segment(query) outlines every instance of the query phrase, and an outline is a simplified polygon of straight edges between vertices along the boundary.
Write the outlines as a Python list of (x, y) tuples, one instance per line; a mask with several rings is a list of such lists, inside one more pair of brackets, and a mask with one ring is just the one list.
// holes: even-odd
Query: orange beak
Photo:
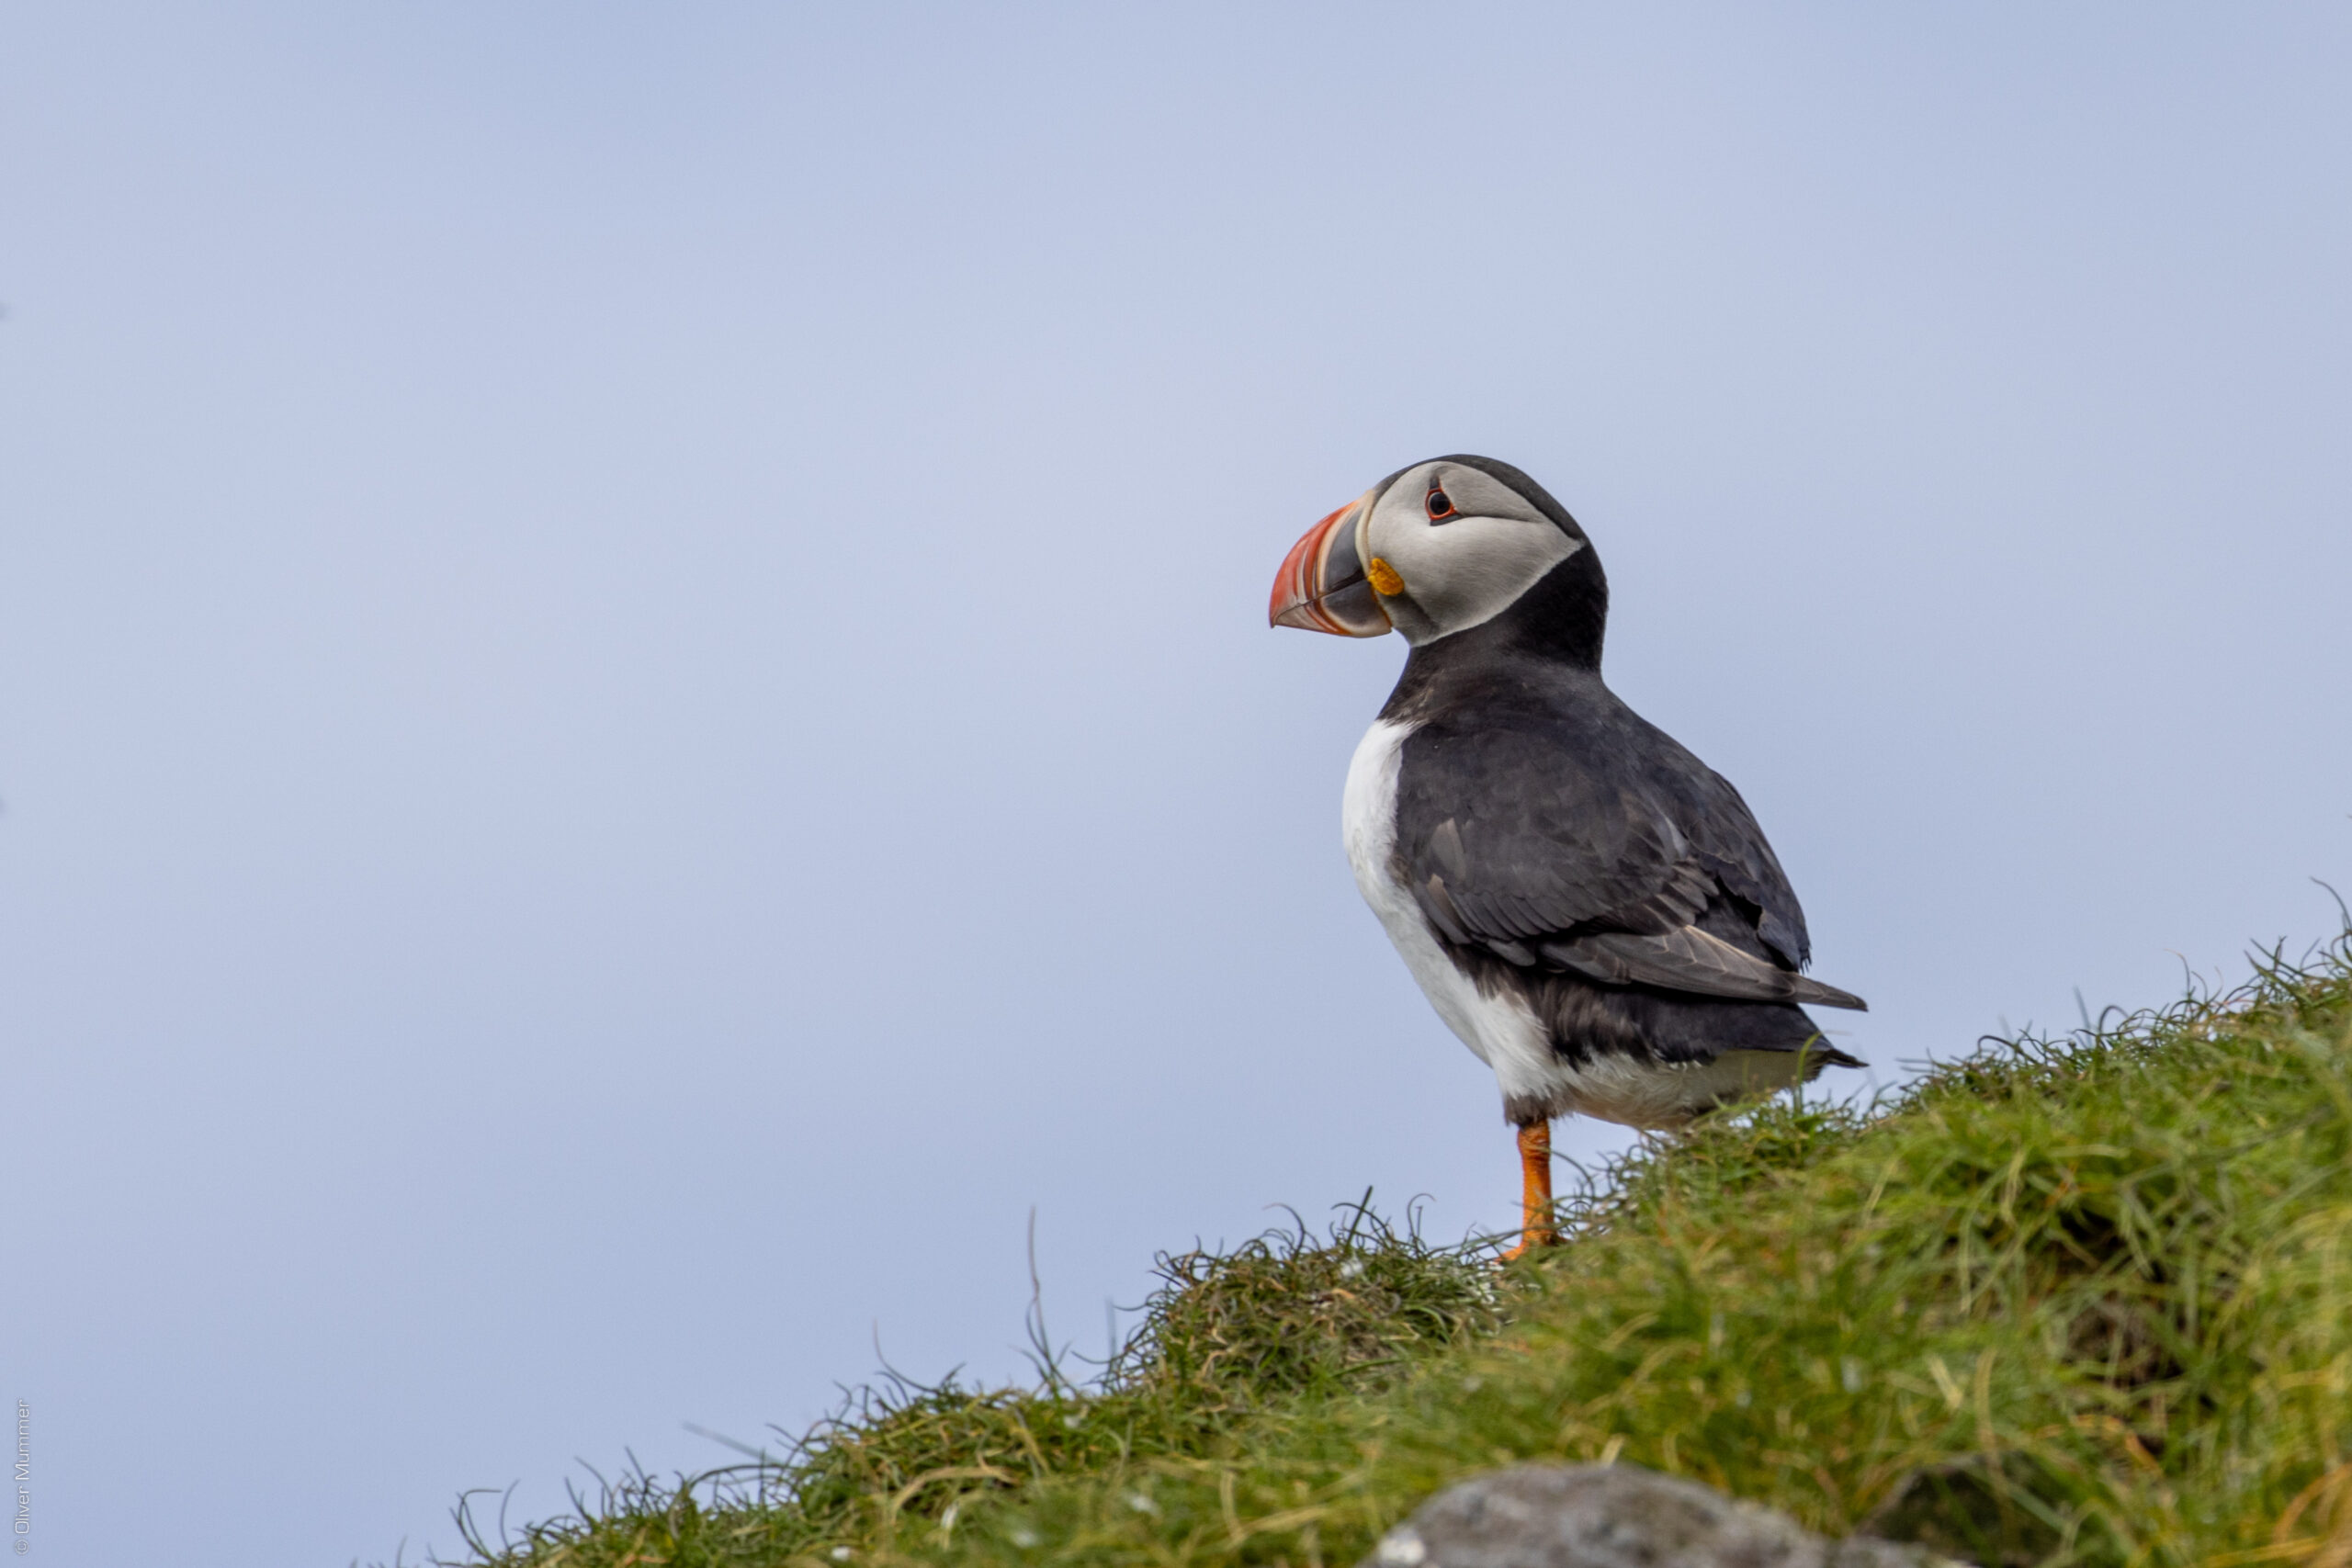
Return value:
[(1275, 580), (1270, 602), (1270, 625), (1361, 637), (1376, 637), (1392, 630), (1392, 623), (1369, 581), (1358, 537), (1360, 523), (1368, 513), (1373, 497), (1369, 494), (1327, 515), (1306, 533), (1289, 551)]

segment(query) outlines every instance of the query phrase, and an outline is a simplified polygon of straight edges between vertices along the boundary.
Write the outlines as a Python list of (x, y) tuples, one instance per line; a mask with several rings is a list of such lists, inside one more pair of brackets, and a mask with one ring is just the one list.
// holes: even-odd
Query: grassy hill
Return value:
[(1346, 1565), (1434, 1489), (1469, 1472), (1525, 1458), (1637, 1461), (1783, 1507), (1815, 1529), (1921, 1540), (1981, 1562), (2352, 1566), (2352, 935), (2299, 966), (2272, 960), (2248, 987), (2052, 1040), (1990, 1043), (1870, 1111), (1778, 1102), (1715, 1119), (1613, 1167), (1567, 1205), (1568, 1246), (1504, 1269), (1476, 1250), (1439, 1248), (1363, 1210), (1323, 1235), (1275, 1235), (1227, 1255), (1167, 1258), (1145, 1325), (1103, 1376), (1081, 1387), (1048, 1363), (1033, 1389), (878, 1387), (782, 1456), (673, 1485), (636, 1477), (563, 1518), (474, 1549), (500, 1568), (835, 1568), (852, 1562)]

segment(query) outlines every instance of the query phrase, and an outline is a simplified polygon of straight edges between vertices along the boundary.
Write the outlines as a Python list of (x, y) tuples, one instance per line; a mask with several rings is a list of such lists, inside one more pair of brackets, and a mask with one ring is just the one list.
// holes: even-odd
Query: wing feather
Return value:
[(1670, 989), (1738, 999), (1808, 1004), (1866, 1010), (1867, 1004), (1856, 996), (1760, 959), (1692, 925), (1658, 934), (1606, 931), (1540, 945), (1541, 955), (1565, 967), (1610, 984), (1643, 983)]
[(1610, 697), (1608, 705), (1540, 723), (1428, 724), (1406, 741), (1409, 767), (1400, 775), (1397, 852), (1406, 883), (1438, 931), (1455, 945), (1482, 947), (1515, 965), (1564, 968), (1606, 985), (1637, 985), (1726, 998), (1861, 1009), (1861, 998), (1799, 974), (1810, 952), (1802, 910), (1772, 851), (1736, 790), (1687, 751)]

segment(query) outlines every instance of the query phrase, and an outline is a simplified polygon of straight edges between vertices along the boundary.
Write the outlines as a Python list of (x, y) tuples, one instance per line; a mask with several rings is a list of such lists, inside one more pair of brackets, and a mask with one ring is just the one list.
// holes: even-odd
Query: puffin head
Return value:
[(1559, 645), (1563, 653), (1598, 664), (1606, 608), (1606, 584), (1589, 539), (1569, 513), (1532, 479), (1510, 465), (1477, 456), (1458, 455), (1427, 460), (1400, 470), (1317, 523), (1292, 547), (1274, 583), (1270, 606), (1270, 624), (1354, 637), (1378, 637), (1395, 628), (1417, 648), (1503, 618), (1520, 634)]

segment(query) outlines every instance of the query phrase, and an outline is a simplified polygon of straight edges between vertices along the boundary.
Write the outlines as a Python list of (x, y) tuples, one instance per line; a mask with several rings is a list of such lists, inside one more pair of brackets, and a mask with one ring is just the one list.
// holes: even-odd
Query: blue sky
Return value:
[[(1822, 976), (1871, 998), (1844, 1040), (1885, 1082), (1995, 1028), (2171, 997), (2184, 971), (2235, 976), (2249, 942), (2327, 935), (2352, 870), (2352, 744), (2342, 677), (2352, 492), (2352, 17), (2336, 6), (1453, 7), (119, 6), (18, 8), (0, 63), (0, 1016), (9, 1191), (0, 1393), (34, 1409), (36, 1563), (349, 1562), (457, 1545), (447, 1510), (460, 1488), (515, 1484), (514, 1516), (548, 1512), (586, 1462), (696, 1468), (729, 1457), (685, 1423), (751, 1438), (806, 1423), (885, 1357), (913, 1376), (1017, 1371), (1032, 1209), (1049, 1320), (1090, 1351), (1159, 1248), (1239, 1236), (1374, 1188), (1447, 1235), (1510, 1223), (1516, 1168), (1490, 1077), (1436, 1022), (1356, 897), (1337, 841), (1340, 779), (1404, 651), (1265, 629), (1267, 584), (1304, 526), (1408, 461), (1467, 449), (1526, 467), (1584, 522), (1612, 580), (1611, 683), (1744, 790), (1806, 901)], [(1617, 1146), (1610, 1129), (1563, 1126), (1572, 1152)]]

